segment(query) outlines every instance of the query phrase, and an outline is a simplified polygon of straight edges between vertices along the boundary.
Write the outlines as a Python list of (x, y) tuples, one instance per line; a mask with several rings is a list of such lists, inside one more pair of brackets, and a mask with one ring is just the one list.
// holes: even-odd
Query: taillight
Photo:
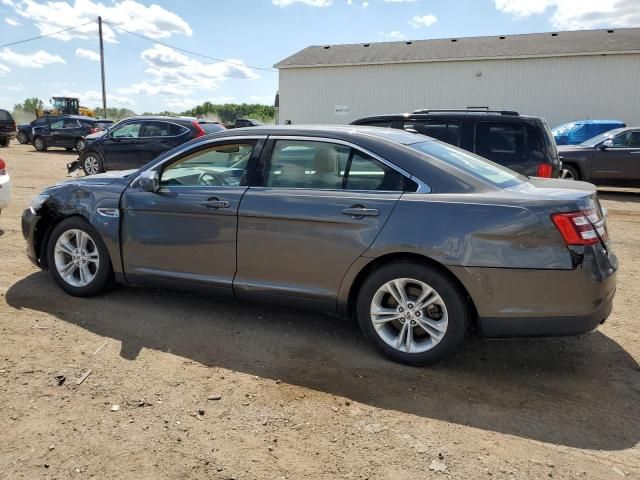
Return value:
[(552, 174), (553, 168), (551, 164), (544, 163), (540, 164), (539, 164), (537, 168), (537, 172), (536, 176), (539, 177), (547, 178), (551, 178)]
[(551, 215), (552, 220), (562, 235), (567, 245), (593, 245), (600, 242), (600, 238), (606, 241), (606, 230), (604, 226), (604, 221), (600, 221), (595, 211), (591, 210), (583, 210), (583, 211), (564, 213), (559, 213)]
[(196, 132), (194, 138), (197, 138), (205, 135), (206, 134), (205, 130), (201, 127), (199, 123), (194, 121), (192, 123), (195, 128)]
[(6, 170), (6, 164), (1, 158), (0, 161), (0, 175), (4, 175), (7, 173)]

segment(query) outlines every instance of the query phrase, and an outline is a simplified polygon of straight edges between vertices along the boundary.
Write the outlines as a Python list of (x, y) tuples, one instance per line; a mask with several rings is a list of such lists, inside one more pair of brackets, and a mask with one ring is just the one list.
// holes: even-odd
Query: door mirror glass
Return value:
[(158, 191), (160, 185), (158, 172), (150, 170), (143, 172), (138, 181), (139, 185), (142, 190), (147, 192), (154, 193)]
[(610, 139), (606, 139), (600, 146), (600, 148), (603, 150), (613, 147), (613, 141)]

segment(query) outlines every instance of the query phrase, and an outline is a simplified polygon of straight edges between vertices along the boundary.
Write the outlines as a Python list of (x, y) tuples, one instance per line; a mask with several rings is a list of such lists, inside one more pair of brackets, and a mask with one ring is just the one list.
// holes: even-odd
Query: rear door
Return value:
[(599, 183), (605, 182), (624, 183), (640, 180), (640, 130), (629, 130), (619, 134), (612, 138), (612, 146), (601, 149), (599, 148), (594, 151), (591, 164), (591, 179)]
[(190, 129), (176, 123), (164, 121), (144, 121), (140, 133), (139, 141), (136, 146), (137, 151), (137, 159), (139, 167), (153, 160), (163, 153), (185, 142), (189, 139)]
[(139, 165), (138, 156), (138, 140), (143, 121), (128, 121), (116, 127), (105, 136), (102, 145), (104, 163), (107, 170), (129, 169), (135, 168)]
[(78, 138), (84, 137), (85, 131), (79, 119), (69, 118), (63, 118), (62, 128), (52, 133), (57, 137), (55, 141), (58, 146), (69, 147), (74, 147)]
[(259, 166), (256, 184), (250, 187), (243, 198), (239, 212), (238, 235), (238, 268), (234, 285), (236, 296), (245, 297), (276, 295), (304, 298), (306, 302), (315, 301), (330, 309), (334, 308), (339, 286), (349, 266), (368, 249), (386, 222), (405, 188), (411, 189), (413, 182), (381, 160), (345, 142), (313, 138), (287, 137), (271, 137)]

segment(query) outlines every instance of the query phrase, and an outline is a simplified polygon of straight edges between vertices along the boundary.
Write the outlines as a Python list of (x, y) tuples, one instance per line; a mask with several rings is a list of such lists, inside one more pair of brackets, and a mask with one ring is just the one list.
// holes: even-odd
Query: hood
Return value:
[(78, 185), (108, 185), (127, 178), (138, 170), (132, 168), (131, 170), (111, 171), (105, 173), (87, 176), (79, 177), (62, 181), (57, 183), (56, 186), (61, 186), (73, 184)]
[(103, 137), (107, 132), (107, 130), (102, 130), (104, 131), (100, 131), (87, 135), (84, 140), (88, 140), (92, 141)]

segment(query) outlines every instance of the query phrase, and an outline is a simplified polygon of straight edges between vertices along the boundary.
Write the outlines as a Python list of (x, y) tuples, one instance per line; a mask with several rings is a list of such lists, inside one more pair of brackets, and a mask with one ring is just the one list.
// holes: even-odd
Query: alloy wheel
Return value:
[(36, 150), (40, 151), (44, 149), (44, 142), (41, 138), (37, 138), (34, 143)]
[(570, 170), (566, 169), (561, 169), (560, 172), (560, 178), (562, 179), (571, 180), (575, 180), (575, 178), (573, 174)]
[(77, 152), (81, 152), (84, 149), (85, 141), (81, 139), (78, 139), (76, 143), (76, 148)]
[(58, 238), (54, 247), (54, 253), (55, 267), (59, 275), (65, 282), (74, 287), (84, 287), (90, 284), (95, 278), (97, 274), (100, 260), (98, 249), (95, 242), (89, 234), (79, 229), (71, 229), (62, 233)]
[(88, 155), (84, 160), (84, 169), (87, 174), (92, 175), (99, 173), (100, 169), (100, 164), (98, 158), (94, 155)]
[(26, 136), (23, 132), (19, 132), (17, 136), (17, 140), (18, 140), (20, 144), (25, 144), (29, 141), (28, 140)]
[(446, 306), (442, 298), (432, 287), (421, 281), (408, 278), (399, 278), (390, 281), (381, 286), (374, 295), (371, 304), (370, 316), (376, 333), (386, 344), (399, 351), (407, 353), (421, 353), (433, 349), (446, 335), (448, 323), (448, 315)]

